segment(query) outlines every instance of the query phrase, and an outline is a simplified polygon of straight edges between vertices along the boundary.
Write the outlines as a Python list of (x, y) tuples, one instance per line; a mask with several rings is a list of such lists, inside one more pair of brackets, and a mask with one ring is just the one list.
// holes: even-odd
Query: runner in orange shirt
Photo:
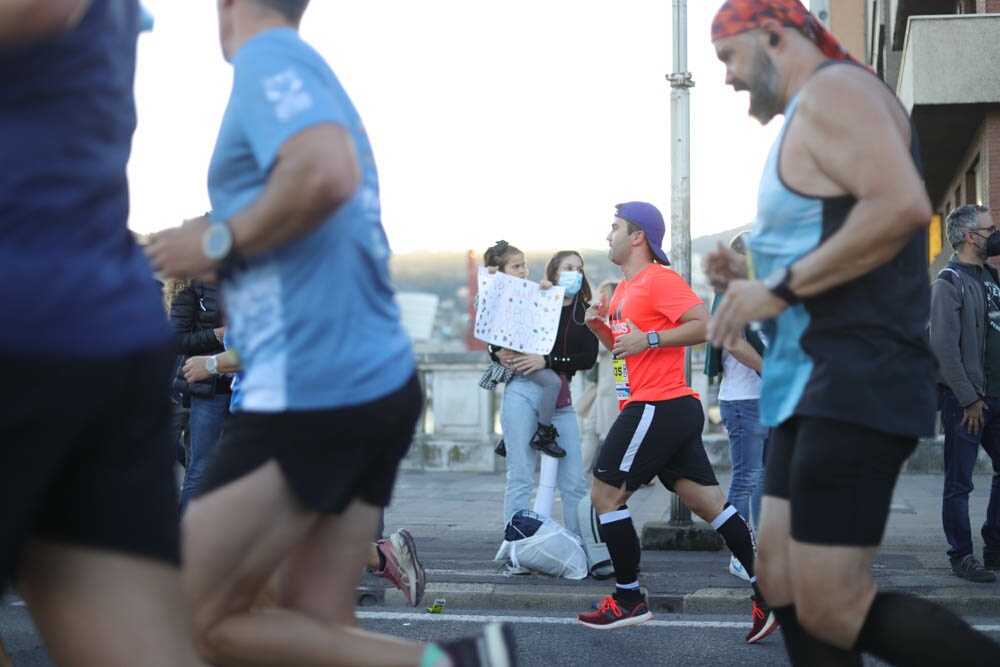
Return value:
[(603, 301), (587, 310), (586, 323), (604, 345), (613, 352), (617, 391), (622, 410), (597, 455), (591, 497), (615, 569), (616, 589), (595, 611), (577, 616), (582, 625), (597, 629), (609, 629), (642, 623), (652, 618), (637, 579), (640, 545), (626, 502), (634, 491), (657, 476), (666, 488), (678, 494), (694, 513), (712, 525), (747, 570), (753, 587), (753, 626), (745, 640), (753, 644), (777, 629), (776, 620), (758, 593), (753, 572), (754, 544), (750, 527), (724, 497), (704, 450), (701, 437), (705, 416), (698, 396), (686, 383), (684, 372), (684, 347), (705, 342), (710, 314), (702, 301), (669, 265), (661, 246), (665, 228), (662, 216), (655, 206), (638, 201), (618, 205), (609, 238), (609, 259), (622, 268), (624, 276), (608, 304)]

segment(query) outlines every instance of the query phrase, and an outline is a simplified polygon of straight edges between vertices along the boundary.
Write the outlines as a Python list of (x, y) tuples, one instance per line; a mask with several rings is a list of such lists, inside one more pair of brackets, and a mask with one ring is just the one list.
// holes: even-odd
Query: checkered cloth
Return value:
[(798, 0), (726, 0), (713, 19), (712, 28), (712, 41), (742, 33), (760, 27), (764, 19), (774, 19), (784, 26), (796, 28), (819, 48), (828, 58), (840, 60), (854, 60), (838, 41), (808, 9)]
[(509, 382), (515, 373), (511, 368), (504, 366), (499, 363), (494, 361), (484, 371), (479, 382), (479, 386), (485, 389), (490, 390), (494, 389), (497, 384)]

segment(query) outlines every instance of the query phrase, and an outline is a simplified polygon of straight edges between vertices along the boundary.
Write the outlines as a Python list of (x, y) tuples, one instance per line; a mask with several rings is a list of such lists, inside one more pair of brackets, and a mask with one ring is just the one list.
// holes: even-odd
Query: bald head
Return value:
[(250, 0), (253, 4), (270, 9), (279, 13), (292, 23), (298, 23), (305, 11), (309, 3), (309, 0)]

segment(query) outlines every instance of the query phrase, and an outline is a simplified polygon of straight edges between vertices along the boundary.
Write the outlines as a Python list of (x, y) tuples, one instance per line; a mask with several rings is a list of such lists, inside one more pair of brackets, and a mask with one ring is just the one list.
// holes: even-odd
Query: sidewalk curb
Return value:
[[(428, 584), (423, 600), (416, 610), (422, 610), (441, 598), (446, 600), (444, 614), (470, 610), (504, 610), (571, 612), (582, 613), (612, 591), (613, 583), (595, 582), (580, 589), (569, 591), (564, 587), (533, 583), (523, 586), (513, 586), (493, 584), (463, 584), (437, 582)], [(651, 610), (658, 613), (703, 615), (737, 615), (751, 613), (750, 590), (743, 588), (704, 588), (689, 594), (647, 591), (647, 598)], [(985, 584), (982, 591), (972, 593), (965, 587), (932, 589), (921, 592), (899, 589), (932, 602), (960, 615), (991, 615), (1000, 612), (1000, 589)], [(400, 590), (386, 589), (382, 606), (394, 610), (411, 609)]]

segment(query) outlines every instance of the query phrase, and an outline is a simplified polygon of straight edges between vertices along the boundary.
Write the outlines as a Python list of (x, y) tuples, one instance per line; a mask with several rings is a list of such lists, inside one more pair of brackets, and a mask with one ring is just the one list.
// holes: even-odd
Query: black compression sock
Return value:
[(645, 598), (641, 590), (637, 588), (631, 589), (624, 589), (617, 586), (614, 595), (615, 598), (622, 602), (632, 604), (643, 601)]
[(879, 592), (873, 601), (854, 647), (858, 651), (868, 652), (889, 663), (916, 667), (948, 665), (979, 666), (1000, 666), (1000, 645), (973, 629), (960, 618), (941, 607), (919, 598), (895, 592)]
[(821, 641), (806, 632), (798, 621), (793, 604), (781, 607), (771, 608), (778, 620), (788, 655), (792, 665), (799, 667), (859, 667), (863, 664), (861, 654), (847, 651)]
[(616, 583), (620, 586), (634, 585), (637, 580), (637, 570), (640, 551), (633, 522), (628, 507), (623, 505), (618, 510), (598, 515), (601, 526), (600, 530), (605, 540), (614, 567)]
[(740, 562), (751, 579), (751, 582), (755, 582), (754, 558), (755, 546), (752, 532), (745, 520), (728, 501), (724, 506), (723, 511), (712, 521), (711, 525), (723, 538), (728, 548)]

